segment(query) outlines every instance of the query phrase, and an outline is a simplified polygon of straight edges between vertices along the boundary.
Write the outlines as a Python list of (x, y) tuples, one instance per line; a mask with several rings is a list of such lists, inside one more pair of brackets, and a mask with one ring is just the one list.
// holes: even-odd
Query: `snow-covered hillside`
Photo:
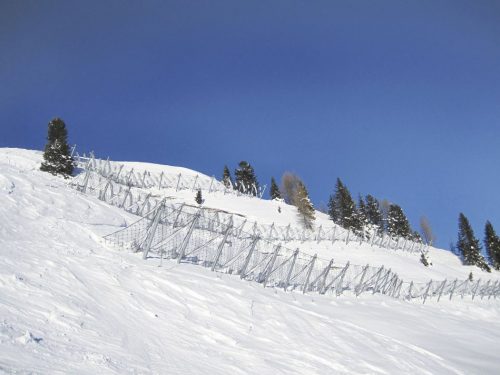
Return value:
[[(214, 185), (212, 178), (201, 173), (184, 168), (147, 163), (129, 162), (110, 162), (111, 169), (120, 170), (122, 177), (128, 176), (133, 171), (139, 181), (145, 172), (163, 176), (163, 181), (171, 181), (170, 187), (157, 188), (158, 181), (150, 188), (133, 189), (144, 194), (151, 194), (159, 199), (164, 197), (171, 203), (195, 205), (196, 186), (203, 187), (204, 208), (218, 210), (235, 215), (239, 223), (246, 222), (245, 229), (250, 231), (254, 223), (258, 223), (262, 228), (264, 238), (272, 225), (283, 228), (290, 227), (303, 231), (295, 207), (276, 201), (265, 200), (243, 195), (227, 194), (220, 191), (208, 193), (208, 187)], [(346, 241), (333, 241), (297, 240), (295, 241), (286, 241), (285, 246), (291, 249), (299, 248), (304, 253), (326, 259), (334, 258), (336, 263), (344, 264), (348, 261), (354, 264), (362, 265), (369, 264), (374, 267), (386, 266), (407, 279), (417, 282), (426, 282), (430, 280), (466, 280), (471, 272), (476, 279), (489, 280), (500, 280), (500, 272), (487, 273), (474, 266), (463, 266), (459, 258), (447, 250), (429, 247), (425, 248), (433, 267), (425, 267), (420, 262), (420, 251), (410, 252), (378, 246), (372, 246), (370, 242)], [(335, 226), (326, 214), (316, 211), (315, 229), (317, 234), (319, 226), (323, 228), (323, 232)], [(176, 189), (179, 173), (182, 177), (181, 182), (186, 188)], [(337, 226), (337, 233), (345, 230)], [(82, 183), (82, 177), (78, 183)]]
[[(41, 152), (0, 148), (0, 373), (113, 373), (202, 374), (335, 374), (339, 373), (474, 374), (497, 374), (500, 363), (497, 347), (500, 337), (500, 303), (494, 299), (429, 301), (426, 305), (395, 300), (380, 295), (344, 296), (335, 299), (330, 295), (287, 293), (194, 266), (167, 261), (160, 268), (158, 262), (142, 260), (141, 256), (105, 246), (101, 237), (137, 221), (136, 216), (72, 189), (65, 180), (39, 171)], [(472, 269), (460, 265), (455, 256), (443, 250), (431, 249), (432, 268), (425, 268), (418, 262), (418, 255), (363, 246), (298, 242), (286, 246), (300, 246), (301, 250), (362, 264), (385, 265), (397, 270), (405, 279), (420, 280), (466, 277)], [(249, 219), (288, 225), (296, 220), (294, 208), (281, 204), (281, 214), (277, 203), (246, 197), (214, 193), (204, 195), (206, 205), (243, 215)], [(194, 201), (192, 191), (155, 191), (178, 201)], [(497, 273), (487, 275), (474, 268), (475, 277), (499, 278)], [(154, 166), (170, 174), (172, 167)], [(318, 215), (327, 225), (327, 217)]]

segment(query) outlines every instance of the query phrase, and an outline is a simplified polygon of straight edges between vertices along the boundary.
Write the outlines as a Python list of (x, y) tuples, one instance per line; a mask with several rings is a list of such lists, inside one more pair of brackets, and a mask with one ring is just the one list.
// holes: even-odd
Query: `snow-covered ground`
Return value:
[[(282, 245), (291, 249), (299, 248), (302, 252), (328, 260), (333, 258), (337, 264), (344, 264), (349, 260), (352, 264), (363, 265), (369, 264), (372, 266), (390, 268), (408, 281), (425, 282), (432, 280), (466, 280), (472, 271), (474, 279), (489, 280), (500, 280), (500, 272), (487, 273), (474, 266), (463, 266), (459, 258), (447, 250), (430, 247), (427, 255), (433, 267), (425, 267), (420, 261), (420, 252), (415, 253), (372, 246), (367, 242), (351, 242), (347, 244), (343, 241), (332, 242), (328, 241), (290, 241)], [(229, 213), (237, 214), (240, 220), (247, 219), (249, 223), (256, 222), (260, 224), (301, 227), (296, 208), (281, 202), (260, 199), (243, 195), (239, 196), (219, 192), (209, 193), (203, 190), (204, 207), (216, 209)], [(149, 163), (127, 162), (111, 162), (114, 170), (123, 165), (122, 175), (126, 175), (132, 170), (141, 175), (145, 171), (157, 174), (163, 173), (168, 178), (175, 181), (178, 174), (182, 173), (183, 178), (190, 181), (187, 186), (192, 186), (195, 180), (204, 182), (207, 187), (212, 178), (201, 173), (184, 168)], [(158, 197), (166, 197), (169, 202), (185, 203), (194, 205), (196, 192), (191, 189), (178, 190), (174, 188), (150, 189), (139, 189), (148, 192)], [(326, 214), (316, 211), (315, 227), (329, 228), (335, 226)], [(252, 224), (247, 224), (245, 228), (251, 228)]]
[[(500, 364), (497, 347), (500, 340), (500, 301), (492, 299), (472, 302), (468, 299), (425, 303), (403, 302), (382, 296), (340, 297), (287, 293), (187, 264), (164, 261), (162, 268), (154, 261), (143, 261), (140, 254), (132, 254), (104, 246), (100, 237), (136, 221), (136, 217), (68, 187), (66, 180), (38, 171), (41, 152), (0, 148), (0, 372), (55, 374), (59, 373), (204, 374), (335, 374), (339, 373), (382, 374), (497, 374)], [(404, 279), (466, 277), (471, 268), (461, 266), (455, 256), (443, 250), (431, 249), (432, 268), (427, 269), (418, 262), (418, 256), (353, 245), (336, 247), (297, 243), (302, 249), (360, 264), (390, 263)], [(242, 214), (253, 219), (286, 224), (296, 219), (294, 209), (283, 205), (279, 214), (275, 202), (218, 194), (205, 195), (206, 205)], [(194, 200), (192, 192), (165, 192), (179, 200)], [(498, 273), (487, 275), (474, 268), (475, 277), (498, 278)]]

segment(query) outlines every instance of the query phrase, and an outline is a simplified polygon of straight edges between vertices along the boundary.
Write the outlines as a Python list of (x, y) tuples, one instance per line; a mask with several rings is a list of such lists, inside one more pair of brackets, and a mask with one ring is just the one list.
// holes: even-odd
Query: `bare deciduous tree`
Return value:
[(298, 188), (301, 181), (299, 177), (294, 174), (290, 172), (285, 172), (282, 177), (281, 182), (281, 188), (282, 196), (286, 203), (296, 205), (296, 197)]
[(424, 216), (423, 215), (420, 219), (420, 223), (421, 233), (424, 240), (428, 245), (432, 245), (432, 244), (436, 239), (436, 238), (433, 232), (428, 219)]
[(308, 229), (312, 229), (315, 218), (315, 213), (314, 208), (309, 198), (307, 190), (301, 179), (296, 175), (290, 172), (285, 172), (282, 177), (282, 196), (286, 203), (291, 204), (297, 207), (299, 218), (304, 227)]

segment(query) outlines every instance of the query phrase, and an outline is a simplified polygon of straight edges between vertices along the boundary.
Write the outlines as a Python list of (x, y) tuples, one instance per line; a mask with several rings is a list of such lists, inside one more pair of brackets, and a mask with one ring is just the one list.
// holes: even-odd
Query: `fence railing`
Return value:
[(93, 154), (81, 156), (76, 152), (74, 158), (79, 167), (85, 169), (90, 168), (105, 178), (110, 179), (117, 183), (127, 186), (149, 189), (161, 189), (190, 190), (194, 192), (198, 190), (207, 191), (208, 193), (219, 192), (226, 194), (243, 195), (253, 197), (262, 198), (265, 191), (265, 187), (248, 186), (242, 185), (243, 190), (249, 193), (244, 193), (237, 189), (233, 185), (231, 181), (226, 182), (231, 186), (227, 186), (222, 182), (217, 180), (214, 176), (210, 177), (203, 175), (193, 174), (183, 175), (182, 173), (174, 174), (169, 174), (164, 172), (156, 173), (145, 170), (139, 172), (134, 170), (134, 168), (126, 169), (125, 165), (112, 162), (109, 159), (105, 160), (95, 158)]
[[(331, 240), (322, 236), (322, 230), (304, 232), (288, 226), (262, 225), (250, 223), (243, 218), (216, 210), (182, 204), (167, 204), (166, 200), (139, 189), (133, 189), (131, 184), (124, 186), (98, 169), (90, 157), (84, 167), (85, 171), (70, 183), (84, 193), (94, 195), (104, 201), (142, 217), (137, 222), (105, 237), (105, 241), (115, 246), (143, 252), (143, 258), (173, 259), (209, 267), (214, 271), (238, 275), (242, 279), (256, 281), (266, 286), (281, 287), (285, 290), (299, 290), (304, 293), (311, 292), (339, 295), (349, 291), (357, 296), (364, 293), (377, 293), (406, 300), (420, 300), (424, 303), (432, 297), (439, 301), (444, 298), (470, 297), (474, 299), (497, 298), (500, 294), (500, 281), (445, 280), (439, 281), (431, 280), (427, 283), (405, 282), (395, 273), (383, 266), (377, 267), (335, 263), (333, 259), (325, 260), (287, 248), (277, 241), (304, 240)], [(333, 241), (337, 240), (349, 242), (349, 233), (337, 226), (338, 232), (334, 231)], [(372, 246), (377, 246), (377, 241), (371, 240)]]
[[(206, 187), (209, 192), (221, 191), (225, 193), (240, 194), (232, 188), (228, 189), (224, 184), (212, 178), (193, 176), (184, 179), (180, 174), (176, 176), (156, 175), (145, 171), (140, 175), (131, 170), (125, 171), (122, 165), (111, 164), (108, 160), (95, 159), (92, 154), (90, 157), (75, 157), (79, 165), (85, 172), (76, 177), (74, 183), (81, 191), (98, 191), (99, 198), (124, 208), (133, 213), (140, 215), (151, 206), (151, 202), (156, 202), (160, 199), (139, 189), (155, 187), (160, 189), (169, 187), (177, 190), (186, 189), (195, 190)], [(423, 243), (401, 238), (393, 238), (385, 233), (380, 235), (375, 230), (368, 234), (362, 236), (351, 231), (334, 224), (330, 226), (315, 225), (312, 231), (302, 227), (289, 225), (265, 224), (249, 221), (242, 218), (239, 221), (243, 228), (270, 240), (289, 241), (315, 241), (346, 242), (359, 242), (382, 248), (418, 254), (428, 252), (428, 246)], [(218, 215), (227, 216), (232, 214), (219, 211)]]
[[(316, 242), (327, 241), (332, 243), (339, 242), (347, 244), (354, 242), (364, 243), (363, 239), (349, 231), (337, 226), (323, 229), (320, 225), (315, 231), (291, 225), (283, 226), (272, 224), (264, 224), (219, 210), (212, 210), (215, 221), (225, 221), (228, 217), (233, 216), (236, 225), (243, 231), (250, 232), (270, 241), (281, 241), (285, 242), (296, 241), (312, 241)], [(100, 199), (134, 214), (142, 216), (159, 202), (160, 198), (142, 190), (119, 184), (110, 179), (106, 180), (103, 176), (88, 169), (86, 172), (73, 180), (72, 184), (79, 190), (96, 196)], [(398, 241), (394, 241), (389, 237), (378, 237), (374, 235), (369, 244), (374, 247), (396, 250), (401, 249), (397, 247)], [(420, 247), (414, 249), (410, 247), (407, 251), (420, 251)], [(186, 209), (192, 209), (196, 207), (185, 204)]]
[(236, 275), (243, 279), (258, 282), (267, 287), (282, 288), (286, 291), (297, 290), (303, 293), (316, 292), (322, 294), (333, 294), (338, 296), (346, 292), (359, 296), (364, 293), (381, 294), (400, 299), (411, 300), (420, 299), (424, 304), (430, 297), (439, 301), (443, 298), (465, 297), (495, 299), (500, 295), (500, 282), (459, 280), (449, 281), (430, 281), (426, 283), (405, 282), (394, 272), (382, 266), (377, 267), (335, 263), (333, 259), (326, 260), (287, 248), (280, 243), (272, 242), (250, 232), (245, 232), (235, 225), (234, 217), (230, 217), (224, 222), (215, 219), (212, 212), (203, 208), (188, 211), (186, 205), (168, 205), (163, 199), (141, 219), (129, 226), (105, 237), (107, 243), (134, 251), (143, 251), (143, 259), (171, 259), (179, 262), (196, 264), (209, 268), (213, 271)]

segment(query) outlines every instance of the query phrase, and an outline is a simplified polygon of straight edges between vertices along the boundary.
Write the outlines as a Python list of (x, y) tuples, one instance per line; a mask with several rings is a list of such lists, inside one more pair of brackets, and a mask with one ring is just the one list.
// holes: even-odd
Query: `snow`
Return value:
[[(38, 171), (42, 153), (16, 149), (0, 149), (0, 367), (0, 373), (155, 374), (353, 374), (496, 374), (500, 364), (497, 347), (500, 340), (500, 302), (496, 300), (432, 300), (423, 305), (417, 302), (406, 302), (375, 295), (333, 297), (328, 295), (288, 293), (191, 265), (165, 261), (161, 268), (154, 260), (143, 261), (141, 255), (106, 247), (101, 237), (135, 221), (138, 217), (69, 188), (67, 180)], [(420, 256), (363, 246), (299, 243), (287, 245), (359, 264), (389, 263), (406, 281), (466, 277), (472, 269), (476, 277), (498, 279), (498, 271), (487, 275), (476, 268), (462, 266), (451, 253), (431, 248), (430, 257), (434, 267), (424, 268), (419, 261)], [(207, 205), (239, 213), (255, 220), (285, 224), (297, 221), (294, 209), (281, 203), (217, 193), (203, 195)], [(163, 191), (177, 200), (194, 201), (194, 192)], [(159, 170), (179, 172), (167, 166), (155, 166)], [(151, 165), (136, 164), (134, 168), (153, 169)]]
[[(487, 273), (474, 266), (463, 266), (459, 258), (447, 250), (429, 247), (428, 259), (432, 262), (432, 267), (425, 267), (420, 263), (420, 252), (411, 253), (383, 248), (373, 247), (368, 243), (353, 243), (346, 244), (342, 241), (332, 243), (328, 241), (294, 241), (288, 242), (283, 246), (292, 249), (300, 248), (302, 252), (312, 255), (317, 254), (319, 258), (328, 259), (334, 258), (336, 264), (344, 264), (349, 260), (351, 264), (364, 265), (368, 264), (372, 266), (390, 268), (405, 279), (423, 283), (431, 280), (466, 280), (472, 271), (475, 280), (500, 280), (500, 272)], [(238, 215), (239, 223), (244, 219), (248, 220), (247, 228), (251, 228), (250, 222), (256, 221), (260, 224), (287, 226), (301, 227), (300, 220), (295, 207), (279, 201), (265, 200), (243, 195), (224, 194), (220, 192), (209, 193), (203, 190), (204, 207), (220, 210)], [(209, 182), (211, 178), (198, 172), (183, 168), (147, 163), (116, 161), (111, 163), (114, 169), (124, 164), (122, 175), (126, 175), (132, 169), (137, 172), (164, 173), (165, 177), (171, 176), (175, 177), (180, 173), (193, 180), (198, 175), (198, 181)], [(196, 192), (190, 189), (178, 190), (171, 188), (159, 189), (136, 189), (151, 193), (155, 196), (167, 198), (168, 202), (175, 203), (184, 203), (195, 205)], [(330, 228), (334, 225), (326, 214), (316, 211), (315, 227)]]

